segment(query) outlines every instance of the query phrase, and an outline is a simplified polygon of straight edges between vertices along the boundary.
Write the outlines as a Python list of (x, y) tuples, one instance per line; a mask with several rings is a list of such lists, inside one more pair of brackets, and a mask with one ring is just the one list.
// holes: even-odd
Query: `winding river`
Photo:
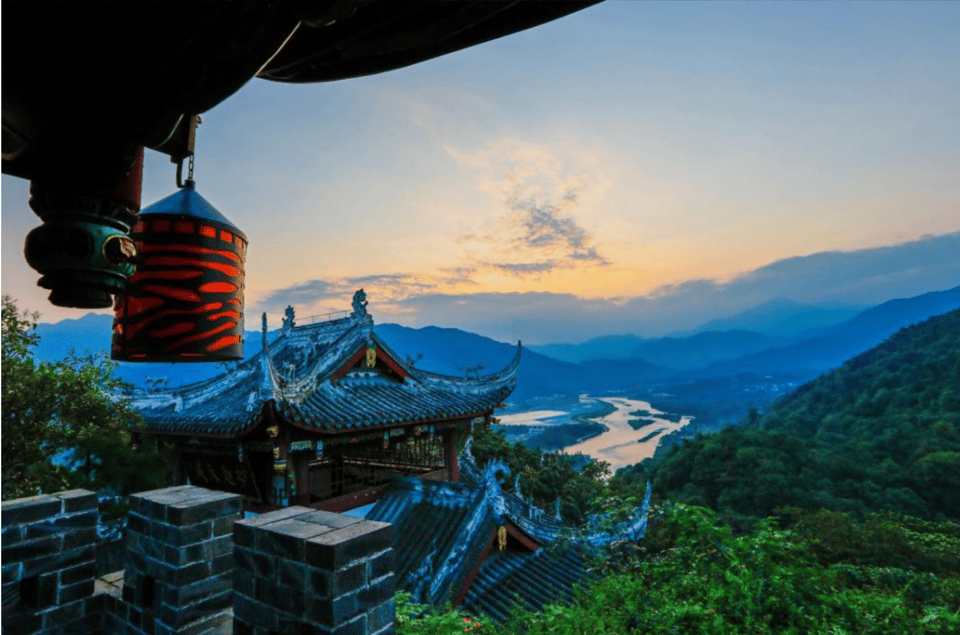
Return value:
[[(662, 437), (687, 425), (692, 418), (684, 415), (678, 423), (659, 417), (665, 412), (654, 409), (649, 402), (615, 397), (590, 397), (583, 394), (581, 401), (605, 402), (615, 407), (615, 411), (605, 416), (591, 419), (605, 426), (607, 430), (599, 435), (575, 445), (566, 447), (562, 451), (568, 454), (582, 453), (595, 459), (609, 462), (612, 473), (620, 468), (634, 464), (653, 456)], [(628, 421), (642, 418), (653, 421), (636, 430), (629, 425)], [(640, 416), (633, 414), (638, 411), (646, 410), (651, 414)], [(649, 436), (643, 443), (638, 441)]]

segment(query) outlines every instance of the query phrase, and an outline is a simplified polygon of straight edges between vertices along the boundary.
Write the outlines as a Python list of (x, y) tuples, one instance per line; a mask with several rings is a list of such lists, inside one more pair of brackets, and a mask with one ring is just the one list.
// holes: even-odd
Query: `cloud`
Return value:
[(561, 152), (540, 144), (503, 139), (471, 154), (448, 146), (447, 151), (457, 164), (474, 172), (477, 180), (476, 188), (504, 204), (505, 212), (493, 226), (485, 231), (472, 231), (461, 236), (458, 242), (472, 252), (480, 251), (492, 257), (470, 259), (470, 266), (519, 277), (537, 277), (555, 270), (611, 265), (577, 215), (581, 210), (584, 193), (592, 187), (599, 190), (603, 180), (598, 174), (592, 158), (575, 149)]
[[(364, 286), (377, 322), (397, 321), (413, 326), (435, 325), (462, 328), (506, 342), (521, 340), (528, 343), (575, 342), (606, 334), (634, 333), (650, 337), (693, 329), (713, 319), (726, 317), (778, 298), (809, 304), (845, 303), (865, 307), (900, 298), (951, 288), (960, 284), (960, 232), (892, 246), (845, 252), (825, 252), (780, 260), (726, 280), (696, 279), (662, 286), (640, 297), (585, 298), (567, 293), (537, 292), (452, 292), (442, 283), (446, 279), (470, 279), (478, 271), (471, 267), (443, 270), (440, 275), (386, 274), (323, 281), (315, 280), (272, 291), (257, 306), (270, 306), (269, 312), (279, 314), (288, 303), (304, 310), (323, 302), (332, 311), (347, 309), (354, 289)], [(550, 270), (550, 262), (504, 262), (489, 264), (506, 272), (519, 271), (522, 276)]]

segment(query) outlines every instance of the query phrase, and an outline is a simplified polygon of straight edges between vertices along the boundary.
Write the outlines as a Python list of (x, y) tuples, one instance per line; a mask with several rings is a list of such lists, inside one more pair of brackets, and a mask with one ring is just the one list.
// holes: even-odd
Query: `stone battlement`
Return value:
[(353, 634), (381, 635), (394, 632), (393, 526), (296, 506), (242, 521), (240, 496), (191, 486), (178, 486), (130, 496), (124, 571), (96, 580), (96, 494), (85, 489), (2, 502), (2, 629), (12, 634), (143, 635), (278, 635), (282, 633)]

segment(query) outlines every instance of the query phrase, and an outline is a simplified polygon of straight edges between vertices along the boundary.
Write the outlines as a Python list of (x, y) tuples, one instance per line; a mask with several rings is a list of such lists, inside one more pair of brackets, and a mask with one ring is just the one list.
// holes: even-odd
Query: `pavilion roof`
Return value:
[[(487, 377), (463, 378), (432, 373), (408, 366), (373, 330), (373, 318), (361, 310), (345, 318), (294, 327), (292, 313), (278, 336), (268, 344), (264, 327), (262, 351), (217, 377), (181, 387), (155, 390), (139, 389), (127, 395), (145, 419), (145, 433), (235, 438), (253, 428), (270, 402), (282, 421), (309, 431), (326, 434), (482, 415), (504, 401), (516, 386), (520, 349), (504, 369)], [(367, 363), (367, 349), (376, 351), (372, 368)]]

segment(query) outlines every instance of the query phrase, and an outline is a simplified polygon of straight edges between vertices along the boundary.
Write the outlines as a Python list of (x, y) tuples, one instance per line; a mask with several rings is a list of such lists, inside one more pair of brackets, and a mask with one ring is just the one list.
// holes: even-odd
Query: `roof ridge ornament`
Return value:
[(354, 294), (352, 302), (353, 312), (353, 316), (357, 318), (362, 318), (368, 316), (367, 308), (368, 302), (366, 294), (362, 288), (359, 288)]

